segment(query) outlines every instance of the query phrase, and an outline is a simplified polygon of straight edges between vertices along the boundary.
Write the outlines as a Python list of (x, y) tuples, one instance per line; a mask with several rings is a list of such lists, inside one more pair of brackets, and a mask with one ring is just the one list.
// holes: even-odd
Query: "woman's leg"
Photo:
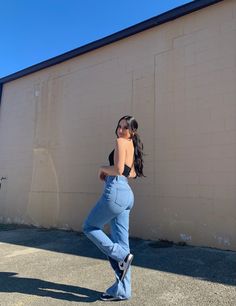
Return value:
[[(115, 297), (124, 298), (128, 298), (131, 296), (130, 275), (130, 268), (125, 272), (123, 270), (125, 276), (122, 282), (120, 281), (121, 271), (118, 266), (118, 261), (123, 261), (130, 252), (129, 245), (129, 239), (128, 235), (129, 227), (129, 214), (134, 202), (133, 192), (127, 184), (126, 178), (118, 176), (116, 177), (111, 177), (107, 180), (103, 194), (85, 221), (83, 226), (83, 230), (90, 240), (93, 241), (102, 252), (107, 255), (113, 268), (116, 272), (116, 281), (114, 285), (107, 289), (107, 293)], [(111, 225), (111, 240), (102, 230), (103, 226), (109, 222)]]
[(104, 233), (102, 229), (105, 224), (109, 223), (112, 219), (116, 217), (124, 211), (124, 208), (116, 204), (103, 195), (99, 200), (88, 216), (83, 225), (83, 231), (90, 240), (106, 255), (112, 258), (116, 261), (123, 261), (129, 252), (127, 251), (127, 247), (123, 244), (115, 243)]
[[(120, 245), (126, 250), (127, 254), (130, 253), (129, 240), (129, 219), (130, 209), (127, 209), (110, 221), (111, 231), (111, 237), (112, 241)], [(122, 298), (131, 298), (131, 266), (122, 282), (120, 279), (120, 270), (117, 261), (113, 260), (112, 258), (108, 257), (108, 258), (113, 269), (115, 271), (116, 281), (111, 287), (106, 290), (106, 293), (110, 295), (115, 296)]]

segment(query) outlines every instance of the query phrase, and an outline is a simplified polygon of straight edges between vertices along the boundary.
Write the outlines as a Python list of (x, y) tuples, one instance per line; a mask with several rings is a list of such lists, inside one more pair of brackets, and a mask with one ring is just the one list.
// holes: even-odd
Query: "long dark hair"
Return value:
[(118, 136), (117, 132), (120, 121), (124, 119), (126, 120), (127, 126), (130, 132), (132, 140), (133, 140), (134, 148), (134, 166), (137, 177), (146, 177), (143, 173), (143, 166), (144, 162), (143, 159), (143, 155), (147, 155), (143, 153), (143, 143), (142, 143), (139, 135), (137, 132), (138, 127), (138, 123), (134, 118), (133, 116), (126, 115), (119, 119), (116, 130), (115, 131), (116, 136), (118, 137)]

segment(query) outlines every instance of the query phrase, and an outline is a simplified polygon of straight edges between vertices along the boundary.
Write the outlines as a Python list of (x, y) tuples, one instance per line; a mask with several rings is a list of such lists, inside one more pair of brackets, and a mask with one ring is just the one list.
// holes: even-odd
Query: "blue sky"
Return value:
[(142, 21), (158, 15), (175, 7), (191, 2), (191, 0), (0, 0), (0, 23), (1, 29), (0, 52), (0, 78), (76, 48), (119, 31)]

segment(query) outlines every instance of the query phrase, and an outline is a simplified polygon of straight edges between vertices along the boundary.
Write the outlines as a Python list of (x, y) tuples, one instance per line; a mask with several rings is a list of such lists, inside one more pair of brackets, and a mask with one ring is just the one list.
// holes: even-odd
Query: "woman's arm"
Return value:
[(126, 150), (127, 140), (126, 140), (122, 138), (118, 138), (116, 139), (116, 143), (115, 152), (117, 153), (115, 159), (115, 153), (114, 156), (114, 164), (119, 174), (117, 175), (122, 175), (122, 174), (124, 171), (124, 167), (126, 154)]
[(103, 172), (107, 175), (114, 176), (119, 175), (119, 174), (116, 167), (114, 166), (102, 166), (100, 169), (101, 172)]
[(117, 138), (116, 141), (115, 151), (117, 152), (117, 159), (116, 161), (114, 157), (114, 166), (103, 166), (99, 169), (107, 175), (115, 176), (118, 175), (122, 175), (122, 174), (124, 170), (124, 166), (126, 150), (126, 140), (125, 140), (121, 138)]

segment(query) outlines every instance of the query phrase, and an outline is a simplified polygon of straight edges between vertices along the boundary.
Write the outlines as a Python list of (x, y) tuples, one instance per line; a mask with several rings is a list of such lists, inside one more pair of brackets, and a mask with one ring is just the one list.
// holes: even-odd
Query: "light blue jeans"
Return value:
[[(86, 235), (108, 258), (115, 273), (116, 281), (111, 287), (106, 290), (107, 294), (120, 298), (131, 298), (131, 266), (122, 282), (119, 279), (120, 272), (118, 266), (118, 261), (123, 261), (130, 252), (129, 241), (129, 215), (134, 203), (134, 195), (126, 177), (121, 175), (117, 176), (107, 176), (105, 180), (103, 193), (89, 214), (83, 225), (83, 231)], [(110, 224), (110, 237), (104, 233), (103, 228), (105, 224)]]

